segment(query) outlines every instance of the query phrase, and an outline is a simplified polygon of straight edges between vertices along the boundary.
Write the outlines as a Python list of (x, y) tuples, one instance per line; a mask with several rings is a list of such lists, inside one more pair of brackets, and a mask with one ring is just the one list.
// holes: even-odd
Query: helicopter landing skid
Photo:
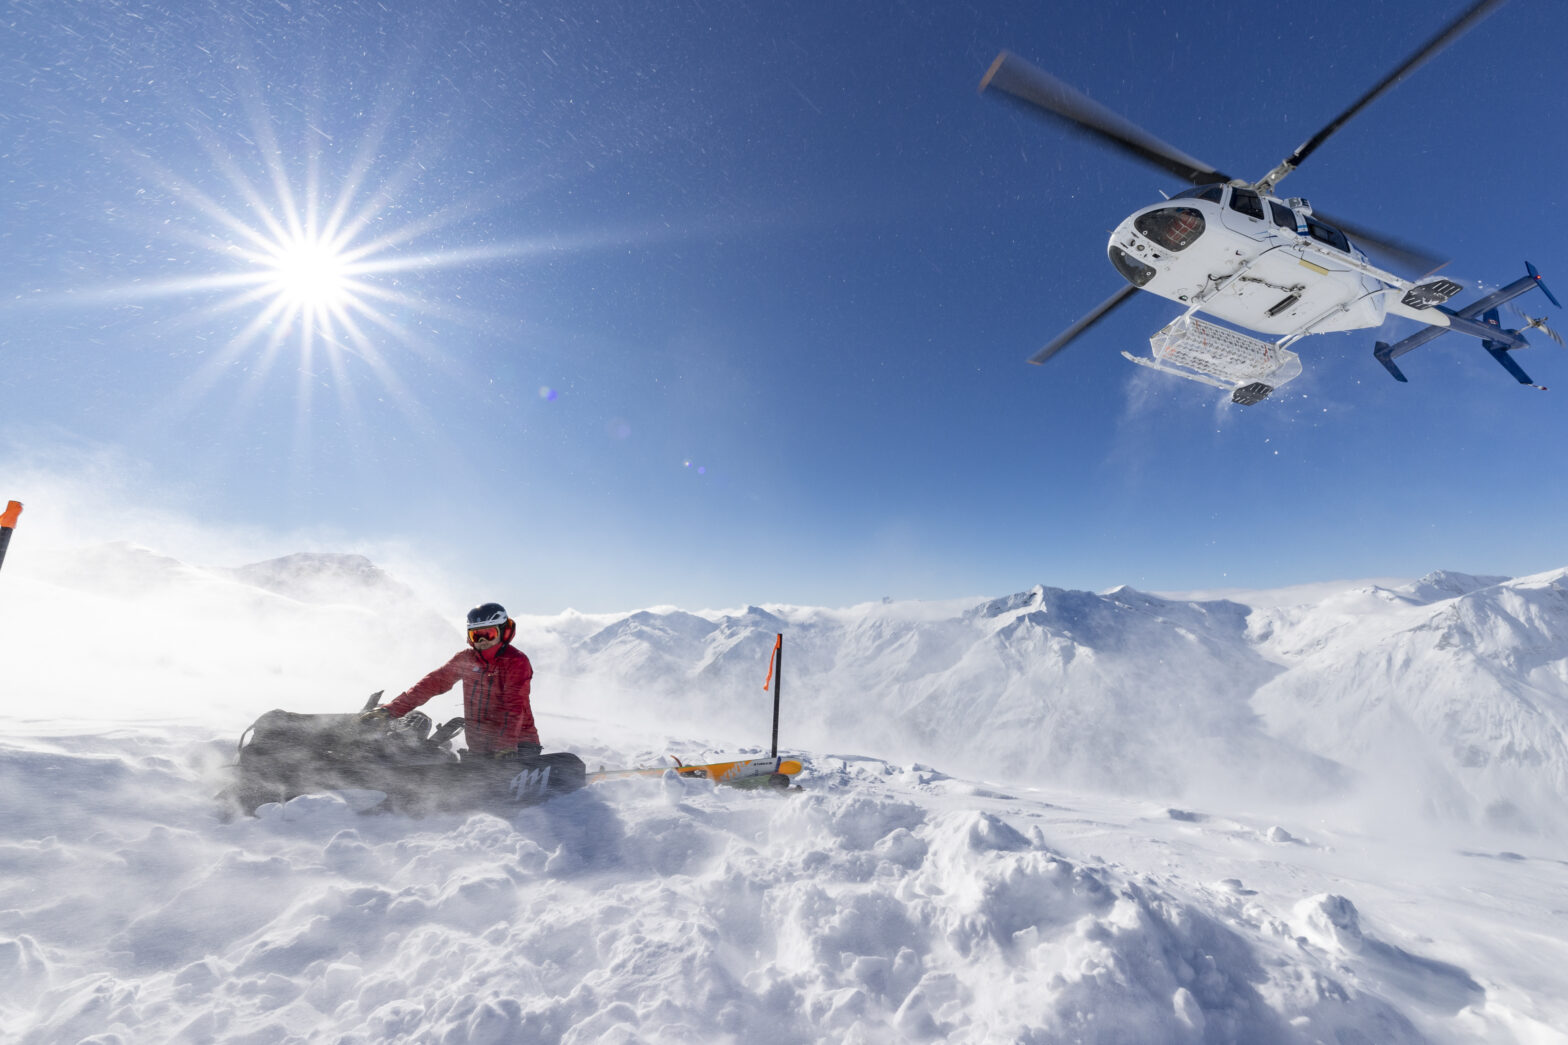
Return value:
[(1254, 405), (1264, 399), (1274, 391), (1274, 387), (1262, 382), (1254, 382), (1238, 386), (1201, 374), (1197, 374), (1163, 365), (1158, 362), (1135, 356), (1123, 350), (1122, 355), (1129, 361), (1138, 365), (1213, 386), (1231, 392), (1231, 402), (1240, 405)]
[(1187, 314), (1179, 317), (1150, 338), (1151, 358), (1138, 357), (1126, 352), (1121, 354), (1135, 364), (1216, 387), (1231, 393), (1231, 401), (1239, 405), (1253, 405), (1302, 372), (1299, 357), (1287, 348)]

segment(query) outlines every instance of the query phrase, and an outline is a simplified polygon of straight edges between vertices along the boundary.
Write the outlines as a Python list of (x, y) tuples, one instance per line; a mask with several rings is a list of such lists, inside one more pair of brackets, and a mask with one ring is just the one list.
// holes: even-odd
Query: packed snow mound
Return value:
[(1514, 1040), (1499, 1031), (1546, 1032), (1534, 1000), (1455, 961), (1495, 954), (1440, 916), (1474, 880), (1521, 888), (1537, 872), (1523, 859), (1499, 869), (1458, 864), (1453, 883), (1432, 873), (1424, 916), (1397, 894), (1313, 867), (1317, 846), (1273, 842), (1257, 827), (1200, 814), (1151, 817), (1137, 807), (994, 797), (942, 773), (865, 758), (819, 758), (800, 793), (741, 792), (700, 781), (632, 779), (594, 786), (503, 818), (358, 816), (343, 795), (305, 796), (234, 823), (216, 820), (205, 801), (217, 748), (190, 735), (146, 734), (0, 744), (0, 790), (22, 815), (0, 819), (0, 859), (20, 873), (0, 877), (0, 1031), (22, 1045), (72, 1041), (369, 1041), (598, 1043), (721, 1040), (780, 1042), (1254, 1042)]

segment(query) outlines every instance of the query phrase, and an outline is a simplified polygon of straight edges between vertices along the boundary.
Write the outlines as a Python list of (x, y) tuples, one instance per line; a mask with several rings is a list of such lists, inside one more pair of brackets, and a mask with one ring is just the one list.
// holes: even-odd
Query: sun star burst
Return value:
[(268, 289), (294, 308), (331, 310), (344, 308), (353, 298), (351, 265), (341, 245), (319, 235), (303, 233), (279, 243), (266, 263), (269, 278)]

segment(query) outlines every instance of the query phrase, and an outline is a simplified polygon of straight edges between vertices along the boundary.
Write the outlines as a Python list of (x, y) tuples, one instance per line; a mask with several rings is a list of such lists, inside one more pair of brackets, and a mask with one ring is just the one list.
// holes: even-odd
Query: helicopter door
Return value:
[(1264, 201), (1255, 191), (1240, 187), (1232, 187), (1222, 210), (1222, 221), (1227, 228), (1255, 239), (1265, 237), (1268, 228)]
[(1306, 229), (1305, 220), (1290, 208), (1271, 199), (1268, 203), (1274, 225), (1302, 235)]

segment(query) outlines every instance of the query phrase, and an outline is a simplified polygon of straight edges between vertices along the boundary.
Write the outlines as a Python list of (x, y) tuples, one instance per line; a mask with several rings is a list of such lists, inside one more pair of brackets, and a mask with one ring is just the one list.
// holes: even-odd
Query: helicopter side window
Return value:
[(1209, 185), (1189, 189), (1176, 194), (1172, 199), (1192, 198), (1209, 201), (1217, 204), (1221, 201), (1222, 193), (1222, 187), (1218, 185)]
[(1343, 252), (1349, 253), (1350, 249), (1348, 241), (1344, 234), (1340, 230), (1309, 217), (1307, 221), (1309, 233), (1313, 238)]
[(1293, 211), (1279, 203), (1270, 200), (1270, 206), (1274, 225), (1294, 231), (1296, 227), (1296, 217)]
[(1232, 190), (1230, 205), (1231, 209), (1254, 219), (1263, 220), (1265, 216), (1262, 201), (1256, 193), (1245, 189), (1236, 188)]
[(1205, 222), (1201, 212), (1191, 207), (1168, 207), (1143, 214), (1135, 220), (1134, 226), (1137, 231), (1165, 249), (1175, 252), (1186, 249), (1202, 235), (1205, 229)]

